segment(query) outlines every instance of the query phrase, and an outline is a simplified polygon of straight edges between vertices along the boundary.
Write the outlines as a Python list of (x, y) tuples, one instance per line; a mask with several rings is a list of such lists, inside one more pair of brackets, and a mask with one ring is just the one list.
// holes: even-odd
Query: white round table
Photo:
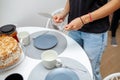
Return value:
[[(40, 27), (36, 27), (33, 26), (29, 27), (21, 27), (17, 28), (17, 30), (18, 32), (25, 31), (29, 32), (31, 34), (38, 31), (48, 30), (49, 32), (49, 30), (52, 31), (52, 30), (57, 32), (61, 34), (66, 38), (67, 42), (67, 46), (63, 53), (60, 54), (59, 57), (66, 57), (71, 58), (78, 61), (84, 66), (86, 67), (86, 68), (89, 72), (92, 79), (93, 79), (93, 75), (91, 65), (89, 60), (88, 57), (84, 51), (79, 45), (79, 44), (76, 43), (73, 39), (69, 37), (65, 34), (59, 31), (44, 28)], [(24, 80), (27, 80), (30, 73), (35, 66), (41, 62), (41, 60), (33, 59), (29, 57), (26, 56), (23, 62), (14, 68), (10, 70), (3, 73), (0, 73), (0, 80), (4, 80), (7, 76), (13, 73), (20, 73), (24, 78)]]

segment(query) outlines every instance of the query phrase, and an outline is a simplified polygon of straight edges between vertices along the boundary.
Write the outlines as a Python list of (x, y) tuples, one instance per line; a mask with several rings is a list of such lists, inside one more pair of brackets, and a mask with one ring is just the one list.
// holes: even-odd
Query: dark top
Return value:
[[(106, 2), (107, 4), (107, 0), (69, 0), (70, 4), (70, 10), (68, 19), (68, 23), (74, 19), (88, 13), (93, 11), (99, 8), (105, 4)], [(92, 33), (101, 33), (107, 31), (109, 28), (109, 18), (107, 15), (107, 17), (94, 21), (84, 25), (80, 31)]]

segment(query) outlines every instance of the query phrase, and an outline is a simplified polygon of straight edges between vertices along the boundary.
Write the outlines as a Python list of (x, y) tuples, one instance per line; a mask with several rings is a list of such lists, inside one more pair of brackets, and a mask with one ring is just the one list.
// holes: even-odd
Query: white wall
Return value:
[(45, 26), (46, 22), (46, 21), (48, 18), (43, 17), (37, 14), (40, 12), (46, 12), (50, 13), (56, 10), (57, 9), (64, 7), (65, 5), (66, 0), (0, 0), (0, 26), (7, 24), (16, 24), (16, 25), (21, 27), (26, 26)]

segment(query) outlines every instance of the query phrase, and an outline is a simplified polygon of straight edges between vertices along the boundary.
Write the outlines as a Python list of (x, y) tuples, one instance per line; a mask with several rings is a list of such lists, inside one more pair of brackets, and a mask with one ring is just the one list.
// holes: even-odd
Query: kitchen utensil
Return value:
[(52, 15), (48, 13), (42, 12), (38, 13), (39, 15), (47, 18), (52, 18)]

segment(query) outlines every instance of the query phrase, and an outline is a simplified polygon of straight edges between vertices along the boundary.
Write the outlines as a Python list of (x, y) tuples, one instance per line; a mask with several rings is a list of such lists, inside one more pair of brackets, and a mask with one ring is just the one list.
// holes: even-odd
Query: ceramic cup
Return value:
[(21, 44), (25, 46), (30, 44), (30, 34), (28, 32), (24, 31), (20, 32), (17, 34), (17, 36)]
[[(43, 66), (47, 69), (52, 69), (56, 67), (56, 63), (58, 66), (58, 53), (54, 50), (48, 50), (44, 51), (41, 55), (41, 58)], [(59, 62), (59, 64), (60, 64), (60, 63)]]
[(22, 75), (18, 73), (14, 73), (12, 74), (11, 74), (4, 79), (6, 80), (24, 80)]

